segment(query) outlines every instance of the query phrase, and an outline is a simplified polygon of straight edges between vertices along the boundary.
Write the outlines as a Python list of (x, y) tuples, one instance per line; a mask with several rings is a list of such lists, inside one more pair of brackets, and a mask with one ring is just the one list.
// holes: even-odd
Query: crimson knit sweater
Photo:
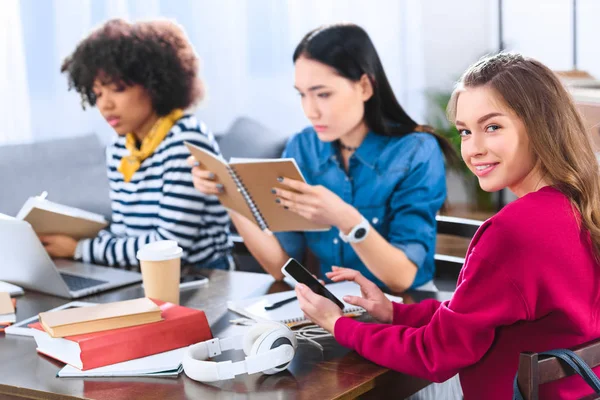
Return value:
[[(600, 265), (594, 260), (589, 233), (580, 227), (578, 215), (565, 196), (554, 188), (545, 187), (510, 204), (482, 225), (472, 240), (466, 261), (458, 279), (457, 289), (451, 300), (442, 303), (431, 300), (411, 305), (394, 304), (393, 325), (364, 323), (345, 317), (340, 318), (335, 324), (335, 337), (343, 345), (352, 349), (373, 362), (397, 371), (438, 382), (444, 381), (458, 373), (466, 399), (510, 399), (513, 391), (512, 384), (517, 370), (519, 353), (525, 351), (539, 352), (557, 348), (569, 348), (600, 337)], [(540, 386), (540, 399), (578, 399), (593, 392), (578, 375)]]

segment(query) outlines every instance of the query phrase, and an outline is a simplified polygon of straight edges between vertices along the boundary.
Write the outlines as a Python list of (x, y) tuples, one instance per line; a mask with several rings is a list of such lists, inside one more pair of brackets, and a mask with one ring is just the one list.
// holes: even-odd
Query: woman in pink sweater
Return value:
[[(540, 352), (557, 348), (569, 348), (600, 337), (600, 176), (589, 138), (572, 100), (556, 76), (540, 62), (517, 55), (505, 53), (482, 59), (467, 70), (458, 84), (448, 107), (449, 116), (460, 132), (462, 157), (485, 191), (495, 191), (507, 187), (520, 197), (484, 223), (473, 238), (452, 299), (442, 303), (431, 300), (412, 305), (393, 304), (372, 284), (355, 271), (339, 268), (328, 274), (333, 281), (352, 280), (361, 285), (363, 298), (349, 297), (343, 300), (363, 307), (382, 323), (363, 323), (343, 316), (336, 305), (300, 284), (296, 290), (301, 307), (307, 316), (333, 334), (338, 341), (372, 361), (391, 369), (441, 383), (458, 373), (466, 399), (511, 399), (513, 392), (512, 382), (517, 371), (519, 353), (526, 351)], [(541, 386), (540, 399), (574, 399), (589, 394), (591, 390), (578, 375)]]

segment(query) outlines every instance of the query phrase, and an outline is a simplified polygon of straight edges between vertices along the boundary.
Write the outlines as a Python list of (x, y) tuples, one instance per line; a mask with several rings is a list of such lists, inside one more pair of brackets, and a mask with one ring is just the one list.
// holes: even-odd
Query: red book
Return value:
[(51, 338), (37, 322), (28, 326), (42, 332), (36, 332), (34, 336), (37, 344), (37, 351), (50, 357), (71, 365), (82, 370), (87, 370), (143, 357), (191, 345), (203, 341), (211, 339), (212, 335), (207, 319), (203, 311), (163, 302), (155, 301), (161, 308), (163, 320), (158, 322), (135, 326), (61, 338)]

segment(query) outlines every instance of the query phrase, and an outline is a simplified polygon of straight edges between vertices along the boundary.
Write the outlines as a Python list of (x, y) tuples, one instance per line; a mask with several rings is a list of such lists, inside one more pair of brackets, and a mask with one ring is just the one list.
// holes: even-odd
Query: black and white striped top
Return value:
[(125, 137), (119, 137), (107, 149), (106, 154), (112, 212), (112, 222), (108, 230), (102, 230), (96, 238), (83, 240), (79, 243), (84, 262), (129, 268), (138, 265), (137, 250), (147, 243), (164, 239), (177, 241), (183, 249), (182, 264), (202, 265), (228, 255), (232, 246), (229, 236), (229, 218), (226, 211), (215, 196), (208, 196), (199, 192), (193, 187), (191, 169), (186, 163), (189, 152), (184, 144), (185, 140), (219, 155), (220, 151), (212, 133), (192, 115), (184, 115), (172, 128), (153, 154), (144, 160), (129, 182), (125, 182), (122, 175), (117, 169), (122, 157), (130, 153), (125, 147)]

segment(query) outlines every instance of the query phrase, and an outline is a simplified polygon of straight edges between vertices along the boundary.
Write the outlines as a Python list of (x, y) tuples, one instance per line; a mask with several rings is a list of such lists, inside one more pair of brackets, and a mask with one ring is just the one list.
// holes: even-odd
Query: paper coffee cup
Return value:
[(143, 281), (145, 296), (151, 298), (156, 299), (175, 304), (179, 304), (179, 290), (182, 248), (178, 246), (177, 242), (172, 240), (163, 240), (150, 243), (144, 246), (138, 251), (136, 256), (140, 262), (140, 265)]

